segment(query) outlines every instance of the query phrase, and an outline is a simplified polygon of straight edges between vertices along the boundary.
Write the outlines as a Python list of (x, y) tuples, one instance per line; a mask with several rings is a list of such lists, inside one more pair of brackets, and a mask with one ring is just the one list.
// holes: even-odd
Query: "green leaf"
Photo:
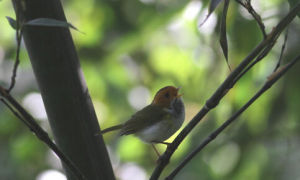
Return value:
[(209, 15), (212, 13), (222, 0), (211, 0), (210, 6), (209, 9)]
[[(300, 3), (300, 0), (288, 0), (289, 4), (291, 9), (295, 7), (296, 5)], [(300, 12), (298, 12), (297, 16), (300, 18)]]
[(209, 8), (208, 14), (204, 20), (200, 25), (201, 26), (205, 23), (212, 13), (216, 8), (222, 0), (211, 0)]
[(34, 19), (29, 21), (24, 24), (24, 25), (29, 26), (41, 26), (52, 27), (56, 27), (71, 28), (79, 32), (80, 32), (76, 27), (69, 23), (65, 21), (58, 20), (49, 18), (36, 18), (38, 19)]
[(223, 51), (224, 57), (225, 55), (226, 62), (229, 68), (230, 69), (231, 69), (229, 64), (228, 61), (228, 44), (227, 40), (226, 25), (226, 20), (229, 4), (229, 0), (225, 0), (224, 5), (222, 16), (221, 22), (220, 33), (220, 44)]
[(11, 27), (16, 30), (17, 28), (17, 24), (16, 20), (8, 16), (6, 16), (7, 19)]

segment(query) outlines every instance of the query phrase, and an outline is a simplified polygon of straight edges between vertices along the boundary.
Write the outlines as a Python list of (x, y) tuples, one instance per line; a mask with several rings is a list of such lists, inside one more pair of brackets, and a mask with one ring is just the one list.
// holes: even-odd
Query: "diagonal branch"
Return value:
[(226, 128), (234, 121), (254, 102), (264, 93), (269, 89), (297, 62), (300, 60), (300, 55), (299, 55), (289, 63), (280, 69), (279, 69), (272, 74), (268, 79), (261, 89), (241, 108), (226, 121), (218, 128), (214, 131), (204, 140), (203, 140), (201, 144), (183, 160), (170, 174), (166, 179), (170, 180), (174, 178), (183, 167), (193, 158), (206, 146), (212, 141)]
[(275, 44), (275, 41), (271, 42), (256, 58), (251, 64), (247, 66), (247, 68), (240, 73), (235, 79), (232, 83), (230, 87), (233, 87), (241, 77), (243, 77), (252, 67), (263, 59), (272, 49)]
[[(256, 64), (266, 56), (272, 49), (276, 42), (274, 41), (268, 45), (258, 56), (243, 72), (239, 74), (239, 75), (234, 81), (231, 86), (232, 86), (245, 74)], [(287, 30), (284, 38), (284, 41), (282, 46), (280, 56), (277, 64), (273, 72), (275, 72), (279, 67), (281, 63), (283, 55), (283, 53), (285, 49), (286, 42), (287, 40), (288, 32)]]
[(0, 86), (0, 95), (4, 98), (0, 98), (0, 99), (9, 109), (14, 115), (18, 118), (33, 132), (34, 132), (37, 137), (46, 144), (49, 148), (53, 150), (58, 157), (65, 163), (79, 180), (86, 179), (84, 176), (74, 163), (62, 152), (50, 138), (48, 134), (38, 125), (36, 121), (19, 103), (9, 94), (7, 90)]
[(281, 48), (280, 56), (276, 65), (273, 72), (275, 72), (280, 66), (282, 62), (283, 56), (285, 49), (287, 41), (288, 35), (288, 29), (287, 29), (284, 37), (284, 41)]
[(167, 148), (163, 155), (160, 158), (159, 162), (154, 171), (150, 179), (154, 180), (158, 179), (163, 170), (168, 164), (171, 157), (180, 144), (191, 131), (201, 120), (210, 110), (217, 106), (222, 97), (228, 92), (231, 87), (230, 86), (234, 81), (237, 76), (248, 66), (248, 64), (252, 62), (254, 58), (260, 54), (266, 47), (276, 40), (281, 33), (295, 17), (300, 10), (300, 3), (298, 3), (277, 25), (267, 36), (261, 43), (259, 43), (239, 65), (236, 69), (234, 69), (214, 93), (206, 102), (205, 106), (199, 111), (196, 115), (185, 127), (179, 134), (175, 139)]

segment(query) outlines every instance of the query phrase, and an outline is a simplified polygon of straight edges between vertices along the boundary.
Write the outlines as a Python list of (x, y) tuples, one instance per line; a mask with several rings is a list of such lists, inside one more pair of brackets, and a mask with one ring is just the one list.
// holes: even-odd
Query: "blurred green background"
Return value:
[[(86, 34), (72, 32), (83, 70), (101, 127), (105, 128), (126, 121), (134, 112), (150, 103), (156, 91), (166, 85), (181, 86), (186, 108), (185, 125), (198, 112), (208, 98), (226, 77), (230, 73), (219, 45), (219, 29), (223, 2), (202, 27), (198, 26), (206, 16), (209, 1), (165, 0), (115, 0), (107, 1), (85, 0), (62, 1), (68, 21)], [(299, 116), (300, 96), (299, 63), (287, 73), (287, 75), (257, 101), (234, 123), (190, 162), (178, 175), (175, 179), (236, 180), (293, 180), (300, 179), (300, 133)], [(0, 179), (7, 180), (41, 180), (52, 179), (61, 180), (65, 179), (60, 163), (53, 153), (28, 130), (4, 105), (0, 103)], [(277, 62), (283, 40), (282, 35), (270, 54), (252, 70), (244, 76), (213, 111), (208, 114), (205, 118), (185, 140), (173, 156), (163, 175), (167, 175), (172, 169), (212, 131), (243, 105), (262, 85), (273, 70)], [(117, 133), (105, 134), (105, 139), (109, 151), (116, 177), (123, 180), (141, 180), (148, 179), (156, 164), (157, 157), (150, 145), (145, 144), (133, 136), (118, 137)], [(246, 10), (239, 6), (235, 1), (231, 1), (228, 12), (227, 23), (229, 50), (229, 63), (234, 69), (257, 43), (261, 41), (262, 35), (256, 23)], [(41, 98), (24, 45), (22, 43), (21, 56), (21, 64), (18, 70), (17, 83), (12, 93), (39, 122), (44, 129), (51, 133)], [(5, 16), (15, 17), (11, 2), (7, 0), (1, 0), (0, 8), (0, 84), (7, 88), (9, 84), (16, 51), (15, 33), (6, 20)], [(262, 17), (268, 33), (289, 10), (289, 5), (285, 0), (261, 1), (255, 0), (252, 5)], [(297, 17), (290, 26), (287, 47), (283, 59), (285, 63), (299, 53), (300, 43), (300, 21)], [(159, 151), (163, 153), (165, 146), (158, 145)]]

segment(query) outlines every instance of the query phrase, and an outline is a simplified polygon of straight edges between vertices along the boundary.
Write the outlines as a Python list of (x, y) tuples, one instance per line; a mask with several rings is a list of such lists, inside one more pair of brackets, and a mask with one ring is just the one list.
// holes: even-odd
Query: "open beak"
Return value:
[(177, 94), (176, 98), (180, 98), (183, 94), (184, 93), (178, 94), (178, 92), (181, 88), (182, 87), (178, 87), (177, 90)]

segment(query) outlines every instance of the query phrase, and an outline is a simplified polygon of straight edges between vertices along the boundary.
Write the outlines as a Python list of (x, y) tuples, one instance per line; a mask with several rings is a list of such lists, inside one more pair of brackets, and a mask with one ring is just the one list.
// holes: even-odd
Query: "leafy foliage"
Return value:
[(16, 27), (17, 25), (16, 24), (16, 20), (8, 16), (6, 16), (7, 19), (10, 25), (13, 29), (14, 29), (18, 28)]
[(54, 19), (46, 18), (36, 18), (38, 19), (34, 19), (29, 21), (25, 23), (24, 22), (24, 26), (39, 26), (52, 27), (56, 27), (71, 28), (77, 31), (79, 31), (78, 29), (71, 24), (67, 22), (62, 21)]

